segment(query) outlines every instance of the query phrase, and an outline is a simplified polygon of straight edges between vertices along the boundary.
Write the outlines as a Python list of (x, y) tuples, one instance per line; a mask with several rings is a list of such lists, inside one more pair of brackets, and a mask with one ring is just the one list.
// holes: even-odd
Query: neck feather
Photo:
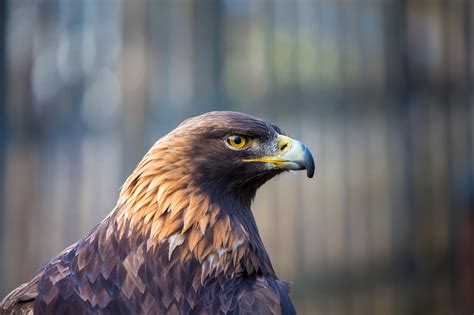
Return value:
[(259, 235), (253, 215), (250, 209), (250, 203), (235, 199), (212, 200), (207, 194), (192, 186), (189, 170), (183, 167), (179, 168), (170, 167), (164, 160), (155, 157), (163, 154), (153, 154), (153, 148), (145, 157), (125, 183), (121, 191), (117, 206), (113, 213), (114, 222), (117, 226), (119, 237), (128, 238), (138, 235), (147, 241), (148, 250), (166, 244), (169, 248), (169, 259), (178, 247), (181, 261), (194, 258), (201, 263), (211, 261), (215, 268), (234, 275), (238, 273), (275, 275), (270, 261)]

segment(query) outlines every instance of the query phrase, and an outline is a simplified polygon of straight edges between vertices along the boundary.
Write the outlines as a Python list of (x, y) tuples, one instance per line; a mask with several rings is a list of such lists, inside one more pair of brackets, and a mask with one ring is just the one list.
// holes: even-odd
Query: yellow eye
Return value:
[(234, 149), (241, 149), (249, 145), (249, 139), (244, 136), (236, 135), (230, 135), (226, 140), (226, 144), (227, 142), (228, 146)]

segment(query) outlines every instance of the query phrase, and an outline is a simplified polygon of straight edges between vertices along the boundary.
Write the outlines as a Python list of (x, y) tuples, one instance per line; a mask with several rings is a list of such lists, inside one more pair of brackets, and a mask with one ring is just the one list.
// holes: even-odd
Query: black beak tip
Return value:
[(315, 170), (315, 164), (311, 151), (306, 147), (305, 146), (304, 161), (304, 166), (306, 169), (308, 178), (312, 178), (314, 176)]

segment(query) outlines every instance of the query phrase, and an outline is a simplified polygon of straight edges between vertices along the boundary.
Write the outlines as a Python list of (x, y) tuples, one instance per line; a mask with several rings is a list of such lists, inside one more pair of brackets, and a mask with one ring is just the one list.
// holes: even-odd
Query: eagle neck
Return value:
[(230, 218), (232, 231), (234, 233), (244, 232), (246, 242), (245, 243), (246, 251), (241, 263), (247, 274), (259, 274), (275, 276), (274, 270), (260, 235), (251, 207), (251, 198), (247, 199), (237, 198), (224, 198), (219, 201), (219, 206), (222, 216), (227, 216)]
[[(230, 190), (226, 189), (219, 194), (215, 194), (199, 185), (192, 180), (191, 172), (183, 161), (175, 161), (176, 165), (182, 165), (182, 167), (170, 167), (170, 163), (162, 158), (166, 156), (166, 150), (159, 142), (144, 158), (127, 180), (122, 188), (120, 196), (112, 222), (117, 228), (119, 238), (130, 240), (137, 239), (146, 241), (146, 251), (161, 251), (165, 247), (168, 258), (176, 257), (183, 262), (189, 259), (195, 259), (202, 263), (207, 262), (217, 269), (232, 274), (261, 274), (275, 276), (273, 268), (260, 236), (250, 205), (257, 188), (248, 190), (242, 189)], [(247, 189), (256, 186), (246, 185)], [(222, 184), (219, 188), (225, 188)]]

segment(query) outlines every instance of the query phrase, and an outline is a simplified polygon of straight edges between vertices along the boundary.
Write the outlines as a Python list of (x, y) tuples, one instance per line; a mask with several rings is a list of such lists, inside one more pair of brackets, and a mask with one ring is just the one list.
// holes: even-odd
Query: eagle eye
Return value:
[(240, 150), (250, 145), (250, 141), (249, 138), (246, 137), (241, 135), (231, 135), (226, 138), (226, 143), (229, 148), (236, 150)]

